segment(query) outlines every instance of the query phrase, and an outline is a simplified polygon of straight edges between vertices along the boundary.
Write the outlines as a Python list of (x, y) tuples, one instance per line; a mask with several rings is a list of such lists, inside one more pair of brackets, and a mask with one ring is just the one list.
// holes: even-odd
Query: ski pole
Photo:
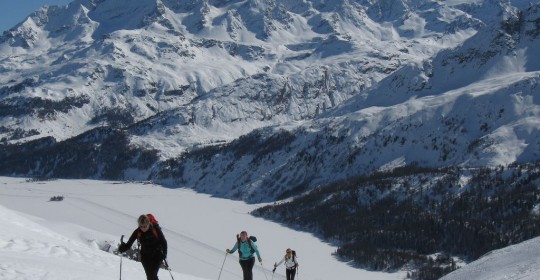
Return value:
[[(120, 280), (122, 280), (122, 263), (123, 257), (122, 253), (120, 253)], [(121, 238), (121, 244), (125, 243), (123, 241), (124, 235), (122, 235)]]
[(172, 274), (171, 270), (165, 258), (163, 261), (169, 272), (172, 279), (173, 280), (174, 280), (174, 278)]
[(268, 280), (268, 278), (266, 274), (265, 268), (263, 267), (262, 260), (260, 263), (265, 277), (266, 279), (267, 280)]
[(123, 258), (121, 254), (120, 257), (120, 275), (119, 279), (122, 280), (122, 262)]
[(223, 263), (221, 267), (220, 272), (218, 278), (218, 280), (219, 280), (224, 266), (226, 259), (229, 253), (226, 253), (225, 256)]

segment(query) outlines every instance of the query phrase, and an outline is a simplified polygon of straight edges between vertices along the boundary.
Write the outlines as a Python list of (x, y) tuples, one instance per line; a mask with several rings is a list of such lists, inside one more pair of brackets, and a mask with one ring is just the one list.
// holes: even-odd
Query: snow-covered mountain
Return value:
[[(167, 139), (160, 149), (165, 156), (176, 155), (196, 144), (203, 144), (220, 140), (229, 141), (256, 128), (296, 120), (310, 119), (358, 94), (404, 64), (423, 59), (443, 48), (456, 45), (472, 34), (481, 23), (455, 8), (437, 2), (405, 1), (399, 4), (339, 1), (192, 1), (75, 1), (66, 7), (45, 7), (0, 37), (0, 60), (2, 104), (5, 109), (1, 123), (5, 140), (10, 143), (51, 136), (62, 141), (98, 126), (107, 125), (122, 127), (162, 114), (177, 119), (165, 129), (160, 126), (148, 131), (133, 141), (144, 146), (155, 144), (154, 138)], [(445, 33), (449, 34), (440, 43), (429, 43)], [(392, 6), (391, 14), (380, 11)], [(429, 21), (432, 31), (423, 26)]]
[(529, 1), (507, 0), (432, 1), (428, 0), (376, 1), (359, 0), (311, 1), (274, 0), (270, 1), (78, 0), (65, 7), (44, 7), (0, 37), (0, 127), (2, 146), (0, 169), (2, 173), (32, 176), (152, 180), (173, 186), (184, 186), (218, 195), (254, 201), (269, 201), (299, 193), (336, 180), (408, 164), (427, 166), (490, 166), (540, 159), (538, 92), (540, 59), (538, 54), (540, 5)]

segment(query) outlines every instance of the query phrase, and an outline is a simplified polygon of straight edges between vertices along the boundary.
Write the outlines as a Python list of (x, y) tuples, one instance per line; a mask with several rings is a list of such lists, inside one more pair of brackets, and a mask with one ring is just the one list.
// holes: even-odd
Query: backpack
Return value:
[[(153, 214), (147, 214), (146, 216), (149, 218), (151, 225), (150, 229), (151, 228), (153, 233), (156, 238), (159, 238), (159, 233), (158, 235), (157, 229), (160, 227), (158, 222), (156, 218), (155, 218)], [(137, 239), (139, 242), (143, 232), (139, 229), (139, 230), (137, 233)]]
[[(249, 239), (248, 237), (247, 241), (249, 245), (251, 250), (251, 254), (252, 254), (256, 251), (253, 249), (252, 242), (257, 242), (257, 238), (254, 236), (249, 236)], [(240, 251), (240, 246), (241, 242), (240, 235), (237, 234), (237, 246), (240, 259), (242, 256), (241, 249)]]

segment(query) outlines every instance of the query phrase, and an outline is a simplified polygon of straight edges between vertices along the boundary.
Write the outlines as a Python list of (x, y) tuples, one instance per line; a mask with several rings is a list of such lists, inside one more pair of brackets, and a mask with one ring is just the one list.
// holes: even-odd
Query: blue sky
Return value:
[(73, 0), (0, 0), (0, 34), (22, 21), (29, 15), (34, 11), (45, 5), (66, 5)]

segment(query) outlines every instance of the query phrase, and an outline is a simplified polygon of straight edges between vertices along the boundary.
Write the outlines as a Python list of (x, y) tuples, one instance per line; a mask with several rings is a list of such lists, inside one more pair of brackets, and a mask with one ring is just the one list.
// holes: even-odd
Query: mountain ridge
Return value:
[[(537, 105), (536, 90), (540, 61), (534, 50), (538, 45), (538, 5), (529, 5), (524, 1), (451, 1), (445, 4), (438, 1), (340, 1), (329, 4), (322, 1), (195, 1), (188, 3), (152, 0), (136, 3), (119, 0), (95, 1), (73, 1), (69, 6), (43, 8), (0, 38), (0, 59), (0, 106), (3, 112), (0, 122), (0, 138), (5, 152), (3, 174), (38, 176), (86, 176), (110, 179), (155, 180), (170, 186), (184, 186), (218, 195), (255, 202), (273, 200), (287, 193), (304, 191), (335, 180), (409, 164), (432, 166), (490, 166), (537, 159)], [(114, 141), (108, 146), (97, 140), (87, 148), (99, 153), (100, 148), (125, 149), (129, 163), (119, 166), (112, 162), (87, 162), (74, 146), (88, 132), (100, 135), (125, 135), (125, 141)], [(71, 161), (59, 153), (65, 149), (89, 170), (101, 170), (98, 165), (121, 170), (68, 175), (57, 168)], [(12, 158), (19, 145), (32, 152), (24, 159)], [(137, 164), (137, 155), (149, 153), (152, 163)], [(54, 141), (32, 147), (38, 138), (53, 137)], [(121, 4), (132, 14), (128, 21), (118, 8)], [(65, 21), (57, 16), (63, 13), (69, 15)], [(44, 165), (54, 157), (58, 163)]]

